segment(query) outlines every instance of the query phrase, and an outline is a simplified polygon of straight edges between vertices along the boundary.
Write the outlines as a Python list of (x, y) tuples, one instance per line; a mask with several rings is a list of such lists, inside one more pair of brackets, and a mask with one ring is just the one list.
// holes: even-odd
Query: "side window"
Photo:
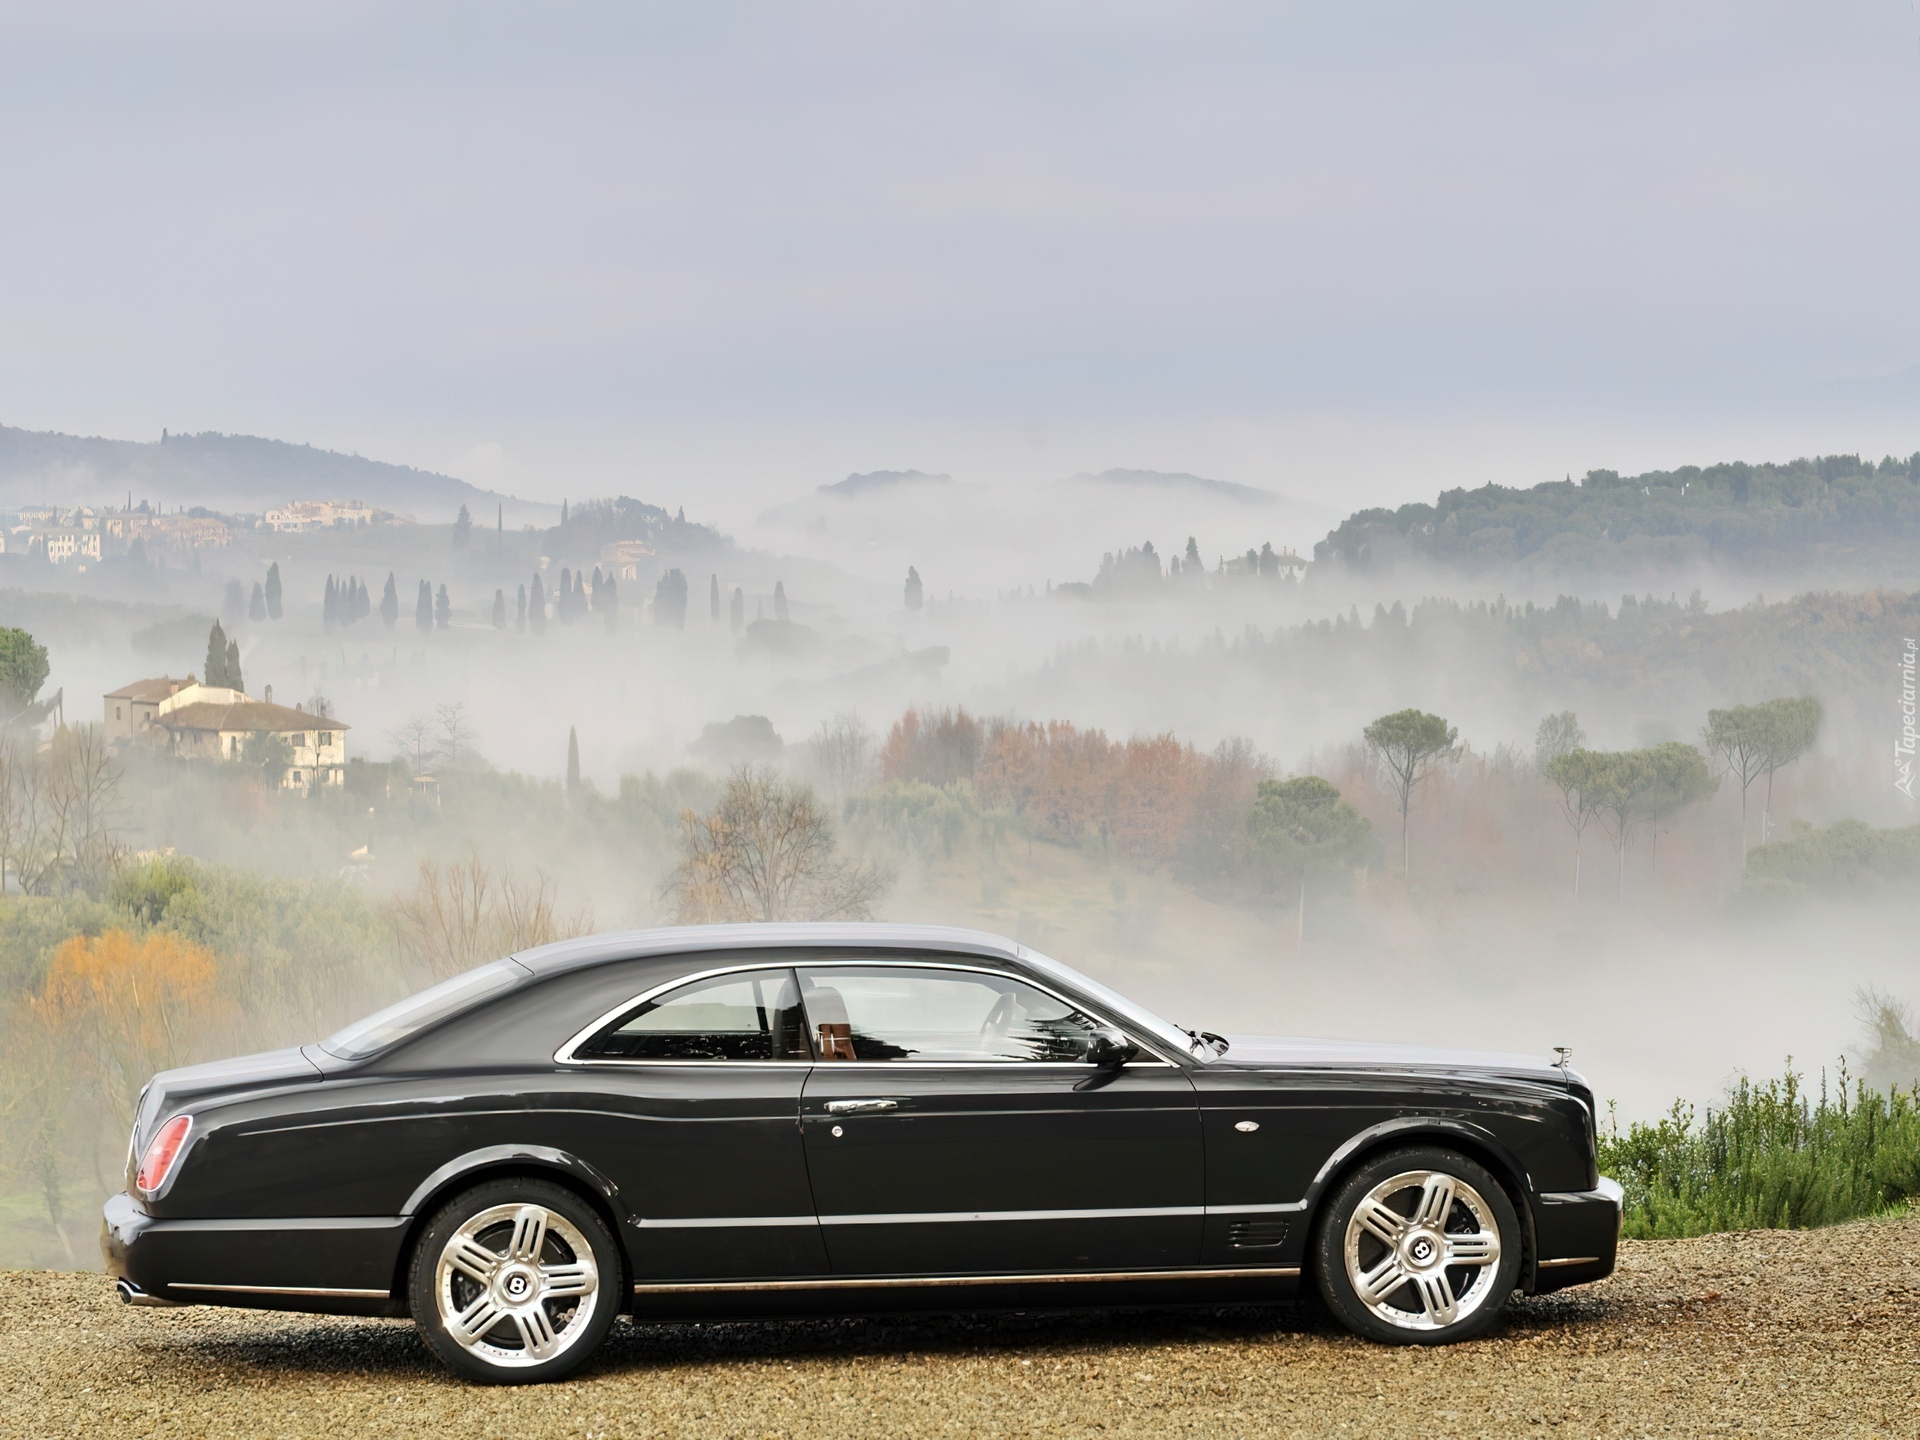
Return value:
[(1052, 996), (1011, 977), (908, 966), (820, 966), (799, 970), (811, 1036), (820, 1060), (1018, 1063), (1038, 1061), (1085, 1062), (1096, 1021)]
[(730, 974), (688, 984), (633, 1009), (574, 1051), (577, 1059), (751, 1061), (812, 1059), (794, 974), (786, 968)]

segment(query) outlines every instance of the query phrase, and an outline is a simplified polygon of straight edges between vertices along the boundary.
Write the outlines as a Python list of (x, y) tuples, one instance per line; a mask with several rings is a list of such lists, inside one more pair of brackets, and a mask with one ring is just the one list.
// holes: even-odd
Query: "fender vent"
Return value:
[(1260, 1219), (1231, 1222), (1228, 1228), (1229, 1245), (1235, 1249), (1271, 1248), (1280, 1245), (1286, 1238), (1289, 1222), (1284, 1219)]

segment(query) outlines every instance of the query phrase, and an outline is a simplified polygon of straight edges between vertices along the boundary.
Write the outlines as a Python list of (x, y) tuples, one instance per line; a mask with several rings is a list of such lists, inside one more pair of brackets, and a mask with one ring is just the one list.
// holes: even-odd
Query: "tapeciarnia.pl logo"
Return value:
[(1907, 636), (1901, 660), (1902, 681), (1900, 710), (1902, 718), (1900, 736), (1894, 746), (1895, 787), (1910, 799), (1914, 798), (1914, 765), (1916, 754), (1916, 639)]

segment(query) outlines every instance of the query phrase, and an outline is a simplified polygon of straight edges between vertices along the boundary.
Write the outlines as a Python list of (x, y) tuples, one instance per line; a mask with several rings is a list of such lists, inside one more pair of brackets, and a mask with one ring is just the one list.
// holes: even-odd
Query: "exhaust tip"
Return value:
[(157, 1308), (177, 1308), (184, 1303), (151, 1295), (124, 1277), (115, 1281), (115, 1288), (123, 1304), (140, 1307)]

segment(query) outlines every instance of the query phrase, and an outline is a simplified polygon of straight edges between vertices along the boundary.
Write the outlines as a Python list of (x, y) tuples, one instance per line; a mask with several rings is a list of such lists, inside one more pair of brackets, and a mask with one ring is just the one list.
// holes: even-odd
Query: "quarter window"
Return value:
[(576, 1049), (574, 1058), (620, 1060), (765, 1061), (811, 1059), (798, 991), (792, 971), (780, 969), (726, 975), (692, 983), (642, 1004)]
[(1085, 1062), (1096, 1021), (1057, 998), (1011, 977), (906, 966), (806, 967), (799, 971), (812, 1040), (821, 1060), (900, 1061), (967, 1063)]

